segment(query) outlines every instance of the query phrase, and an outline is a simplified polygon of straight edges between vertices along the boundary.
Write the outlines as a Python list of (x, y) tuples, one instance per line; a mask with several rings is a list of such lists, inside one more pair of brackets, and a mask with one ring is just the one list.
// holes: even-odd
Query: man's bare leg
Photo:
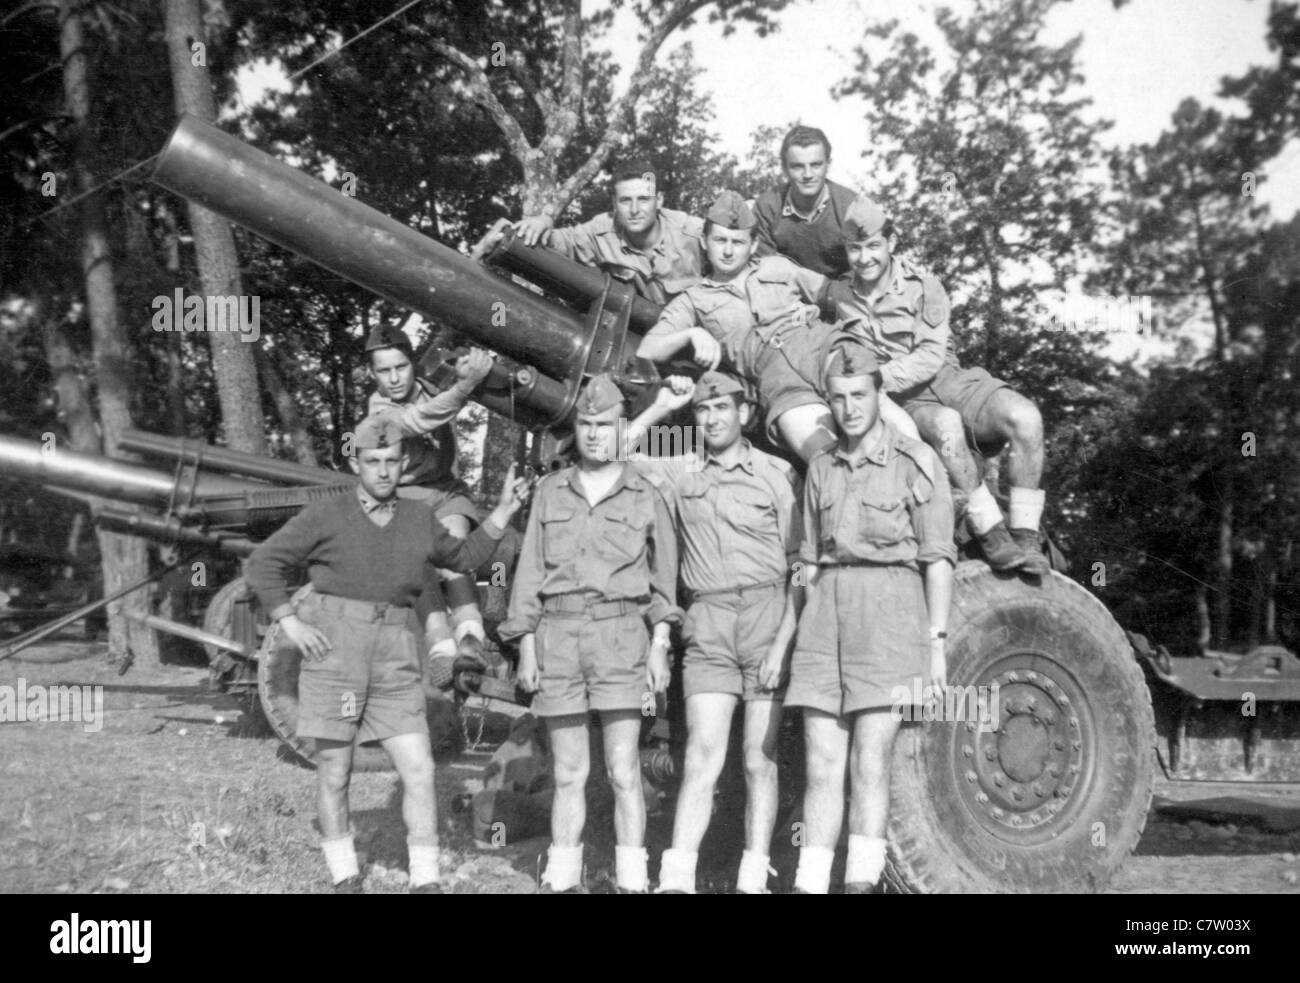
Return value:
[(674, 819), (672, 848), (663, 853), (659, 881), (659, 891), (694, 893), (696, 864), (700, 845), (710, 822), (715, 788), (724, 765), (737, 696), (725, 693), (698, 693), (686, 699), (687, 735), (683, 780), (679, 790)]
[(1016, 543), (1030, 559), (1025, 568), (1030, 574), (1043, 575), (1051, 568), (1041, 549), (1039, 532), (1045, 497), (1041, 485), (1044, 462), (1044, 440), (1041, 414), (1031, 401), (1007, 388), (1002, 388), (990, 399), (985, 417), (987, 433), (976, 433), (979, 440), (1006, 439), (1011, 444), (1007, 470), (1010, 486), (1009, 527)]
[(743, 753), (747, 795), (745, 824), (746, 842), (736, 889), (743, 893), (761, 893), (765, 891), (768, 877), (769, 852), (778, 809), (778, 787), (777, 748), (783, 705), (780, 700), (752, 700), (744, 703), (744, 744)]
[(333, 884), (338, 885), (352, 878), (359, 878), (359, 869), (349, 817), (348, 796), (353, 755), (353, 742), (322, 739), (317, 739), (317, 790), (318, 816), (322, 837), (322, 847)]
[(646, 892), (648, 884), (646, 853), (644, 847), (646, 810), (641, 778), (639, 744), (642, 717), (639, 710), (601, 711), (603, 742), (607, 776), (615, 796), (616, 879), (619, 890), (634, 892)]
[(439, 849), (436, 831), (435, 767), (428, 738), (424, 733), (408, 733), (384, 739), (381, 743), (393, 762), (403, 786), (402, 814), (407, 830), (410, 882), (412, 889), (436, 883), (440, 880)]
[(886, 841), (893, 748), (900, 721), (888, 708), (859, 712), (854, 719), (852, 750), (850, 756), (849, 852), (845, 878), (846, 890), (866, 890), (876, 886), (883, 872), (886, 856)]
[(582, 835), (586, 818), (585, 790), (590, 767), (590, 753), (587, 715), (583, 713), (545, 718), (548, 730), (555, 787), (551, 814), (552, 839), (547, 866), (541, 880), (556, 891), (566, 891), (577, 887), (581, 879)]
[(806, 463), (823, 450), (835, 444), (837, 440), (835, 425), (827, 407), (819, 402), (794, 407), (781, 415), (777, 421), (777, 427), (786, 445), (797, 453)]
[[(476, 584), (472, 575), (440, 568), (439, 573), (450, 614), (452, 634), (457, 645), (458, 654), (481, 660), (484, 641), (486, 637)], [(462, 515), (447, 515), (440, 519), (449, 531), (457, 537), (463, 539), (472, 531), (469, 517)]]
[(913, 439), (922, 439), (919, 433), (917, 424), (908, 413), (904, 410), (885, 393), (879, 392), (879, 415), (883, 421), (904, 435)]
[(835, 715), (805, 707), (803, 712), (807, 763), (803, 815), (803, 839), (794, 890), (814, 894), (825, 894), (829, 891), (830, 870), (836, 844), (842, 828), (844, 808), (844, 788), (850, 733), (847, 722)]

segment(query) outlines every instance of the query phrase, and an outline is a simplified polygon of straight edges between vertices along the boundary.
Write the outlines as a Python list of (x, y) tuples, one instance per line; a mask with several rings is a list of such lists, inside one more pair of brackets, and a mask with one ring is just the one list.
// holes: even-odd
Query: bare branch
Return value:
[(472, 100), (487, 112), (501, 131), (515, 157), (522, 163), (527, 160), (532, 148), (518, 122), (503, 105), (492, 90), (487, 76), (482, 67), (472, 58), (457, 48), (438, 39), (430, 42), (434, 51), (462, 69), (466, 76), (466, 80)]
[(568, 113), (575, 117), (581, 100), (583, 59), (581, 0), (564, 0), (562, 55), (562, 73), (560, 99), (560, 105)]

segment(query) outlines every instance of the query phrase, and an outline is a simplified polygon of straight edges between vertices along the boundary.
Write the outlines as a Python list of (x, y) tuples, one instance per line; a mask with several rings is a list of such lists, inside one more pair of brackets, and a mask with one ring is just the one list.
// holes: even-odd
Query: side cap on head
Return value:
[(755, 228), (756, 219), (752, 211), (740, 194), (731, 190), (724, 190), (717, 196), (704, 217), (713, 224), (729, 229), (741, 231)]
[(395, 415), (390, 413), (377, 413), (367, 416), (356, 428), (353, 435), (353, 457), (357, 451), (383, 449), (400, 444), (403, 438), (401, 426)]
[(600, 373), (591, 378), (582, 391), (577, 401), (576, 410), (578, 414), (588, 416), (596, 415), (624, 402), (624, 397), (621, 391), (608, 373)]
[(407, 334), (398, 327), (386, 324), (382, 324), (373, 329), (367, 339), (365, 347), (366, 353), (381, 349), (394, 348), (401, 350), (413, 359), (413, 346)]
[(731, 394), (739, 394), (743, 397), (747, 396), (746, 388), (742, 382), (736, 377), (726, 373), (711, 370), (703, 374), (697, 381), (692, 397), (692, 405)]
[(854, 377), (874, 374), (879, 369), (879, 363), (874, 353), (867, 344), (857, 338), (847, 337), (836, 341), (825, 360), (822, 376), (823, 391), (829, 390), (829, 382), (832, 377)]
[(850, 205), (845, 214), (842, 228), (846, 241), (854, 242), (869, 238), (880, 232), (888, 221), (888, 216), (876, 202), (868, 197), (859, 195)]

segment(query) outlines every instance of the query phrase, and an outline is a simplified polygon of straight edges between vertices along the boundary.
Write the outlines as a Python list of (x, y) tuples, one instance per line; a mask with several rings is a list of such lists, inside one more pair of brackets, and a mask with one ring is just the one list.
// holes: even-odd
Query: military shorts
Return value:
[(301, 660), (298, 687), (299, 714), (296, 733), (301, 737), (351, 742), (359, 736), (362, 741), (374, 741), (409, 733), (428, 734), (424, 693), (422, 689), (419, 650), (408, 623), (410, 609), (403, 607), (388, 607), (312, 593), (298, 603), (296, 615), (322, 632), (331, 642), (330, 652), (322, 661)]
[(931, 382), (895, 394), (894, 399), (911, 415), (924, 406), (942, 405), (958, 411), (968, 432), (983, 445), (1000, 446), (1005, 440), (979, 439), (992, 437), (993, 427), (990, 404), (994, 395), (1003, 388), (1009, 388), (1008, 384), (979, 367), (962, 369), (945, 364)]
[(807, 327), (785, 329), (766, 345), (757, 331), (750, 331), (741, 346), (737, 369), (757, 386), (760, 403), (765, 411), (764, 422), (768, 438), (777, 444), (780, 436), (777, 422), (784, 413), (799, 406), (814, 404), (827, 405), (818, 389), (823, 351), (834, 327), (818, 320)]
[(654, 695), (647, 682), (648, 630), (639, 611), (596, 620), (582, 613), (544, 612), (534, 636), (541, 684), (530, 708), (539, 717), (560, 716), (584, 713), (588, 711), (643, 710), (647, 705), (654, 707)]
[(781, 699), (780, 691), (760, 690), (758, 682), (759, 669), (780, 626), (784, 607), (784, 584), (778, 584), (721, 593), (712, 593), (696, 599), (689, 607), (682, 625), (682, 637), (685, 648), (683, 663), (683, 687), (686, 698), (701, 693), (732, 694), (746, 701)]
[(898, 706), (902, 690), (909, 694), (929, 684), (929, 622), (921, 573), (902, 565), (873, 566), (822, 566), (817, 584), (801, 615), (785, 704), (811, 708), (843, 717), (861, 710)]

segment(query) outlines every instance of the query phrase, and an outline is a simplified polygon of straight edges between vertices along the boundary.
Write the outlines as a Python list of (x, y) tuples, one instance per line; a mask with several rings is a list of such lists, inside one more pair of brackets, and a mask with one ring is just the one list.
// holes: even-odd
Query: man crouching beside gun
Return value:
[[(507, 472), (499, 502), (486, 521), (463, 540), (454, 537), (423, 503), (396, 498), (405, 462), (400, 424), (389, 415), (367, 416), (355, 431), (350, 466), (360, 479), (356, 490), (309, 506), (258, 547), (248, 563), (247, 578), (262, 605), (304, 657), (299, 680), (298, 736), (317, 739), (318, 812), (324, 853), (336, 893), (361, 893), (362, 882), (349, 823), (348, 793), (355, 741), (379, 741), (391, 758), (403, 784), (403, 816), (408, 832), (411, 893), (440, 893), (433, 764), (416, 639), (406, 627), (410, 609), (424, 590), (437, 582), (437, 567), (471, 572), (491, 559), (510, 519), (528, 497), (527, 483)], [(291, 605), (288, 571), (306, 567), (313, 592)]]

